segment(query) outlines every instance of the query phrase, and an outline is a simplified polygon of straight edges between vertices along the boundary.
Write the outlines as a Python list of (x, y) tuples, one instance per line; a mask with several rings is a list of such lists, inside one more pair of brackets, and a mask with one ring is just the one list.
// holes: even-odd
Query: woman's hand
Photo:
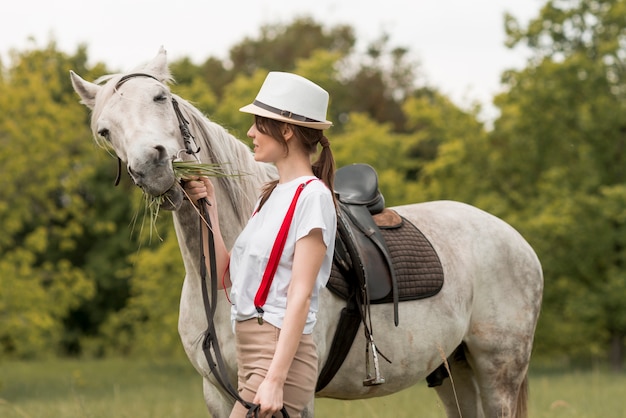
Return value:
[(258, 388), (253, 403), (260, 405), (260, 418), (270, 418), (280, 411), (283, 406), (283, 392), (284, 388), (282, 383), (270, 381), (266, 378)]
[(191, 178), (187, 178), (184, 183), (184, 188), (185, 192), (189, 198), (192, 203), (197, 206), (199, 199), (206, 198), (213, 205), (215, 201), (215, 190), (210, 180), (206, 177), (193, 177)]

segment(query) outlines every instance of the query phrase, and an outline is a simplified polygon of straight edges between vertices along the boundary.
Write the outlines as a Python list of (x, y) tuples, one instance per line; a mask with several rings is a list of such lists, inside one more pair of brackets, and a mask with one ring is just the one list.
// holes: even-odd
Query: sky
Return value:
[(308, 16), (326, 27), (344, 23), (353, 27), (360, 47), (386, 33), (390, 36), (390, 45), (408, 48), (411, 59), (419, 63), (419, 73), (426, 82), (448, 96), (458, 105), (465, 108), (478, 101), (485, 107), (482, 118), (488, 120), (495, 116), (490, 100), (501, 90), (500, 76), (505, 69), (524, 67), (529, 53), (522, 48), (511, 49), (505, 48), (504, 13), (509, 12), (523, 24), (537, 16), (545, 0), (311, 0), (307, 1), (295, 0), (173, 0), (166, 2), (139, 0), (16, 0), (3, 10), (0, 20), (0, 57), (7, 66), (11, 51), (45, 47), (52, 39), (61, 51), (74, 53), (79, 44), (87, 45), (89, 60), (104, 62), (110, 70), (129, 71), (155, 56), (161, 45), (167, 50), (169, 60), (187, 57), (198, 64), (211, 56), (227, 60), (229, 49), (247, 37), (257, 38), (261, 26), (275, 23), (288, 24), (298, 17)]

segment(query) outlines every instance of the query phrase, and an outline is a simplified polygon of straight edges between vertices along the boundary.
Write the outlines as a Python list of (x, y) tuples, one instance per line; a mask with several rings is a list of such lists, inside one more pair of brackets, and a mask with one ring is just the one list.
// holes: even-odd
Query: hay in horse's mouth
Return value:
[(177, 210), (180, 206), (180, 201), (171, 199), (178, 190), (184, 195), (185, 193), (180, 182), (190, 178), (201, 177), (239, 177), (247, 174), (238, 172), (230, 173), (223, 168), (230, 163), (201, 163), (194, 161), (173, 160), (172, 164), (175, 180), (173, 187), (164, 193), (157, 196), (151, 195), (142, 190), (145, 203), (144, 219), (147, 213), (150, 223), (150, 237), (154, 231), (158, 233), (156, 230), (156, 223), (161, 208), (168, 210)]

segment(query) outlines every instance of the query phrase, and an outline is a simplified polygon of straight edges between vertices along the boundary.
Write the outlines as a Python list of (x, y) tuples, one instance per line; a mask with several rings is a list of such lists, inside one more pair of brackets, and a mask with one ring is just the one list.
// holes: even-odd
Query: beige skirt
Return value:
[[(246, 321), (236, 322), (235, 327), (237, 350), (238, 372), (238, 390), (241, 397), (248, 402), (252, 402), (259, 386), (265, 378), (275, 352), (280, 330), (266, 321), (260, 326), (256, 318)], [(284, 406), (289, 414), (290, 418), (298, 418), (303, 410), (314, 397), (317, 380), (317, 356), (315, 343), (311, 334), (303, 334), (285, 382), (283, 397)], [(244, 418), (247, 410), (244, 406), (237, 402), (231, 413), (230, 418)]]

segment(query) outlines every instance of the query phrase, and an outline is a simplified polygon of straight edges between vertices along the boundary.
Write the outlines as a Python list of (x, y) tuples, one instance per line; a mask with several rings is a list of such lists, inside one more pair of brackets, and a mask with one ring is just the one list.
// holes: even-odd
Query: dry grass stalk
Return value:
[(451, 384), (455, 399), (455, 401), (459, 415), (462, 418), (462, 415), (456, 390), (452, 374), (447, 359), (443, 350), (441, 346), (439, 344), (438, 346), (438, 350), (444, 365), (448, 373)]

